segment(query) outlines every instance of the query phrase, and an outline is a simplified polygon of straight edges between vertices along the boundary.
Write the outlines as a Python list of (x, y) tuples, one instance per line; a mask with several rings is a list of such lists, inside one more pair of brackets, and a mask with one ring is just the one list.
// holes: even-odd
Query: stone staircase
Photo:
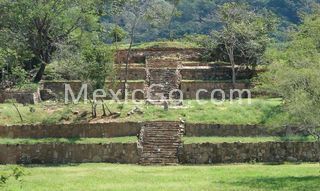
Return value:
[[(180, 73), (181, 63), (177, 61), (173, 60), (166, 60), (161, 62), (157, 59), (153, 58), (149, 60), (146, 58), (146, 72), (145, 89), (145, 93), (146, 99), (149, 103), (153, 103), (155, 104), (163, 102), (165, 100), (169, 100), (171, 91), (176, 89), (180, 89), (181, 79), (182, 78)], [(174, 92), (171, 98), (174, 99), (178, 99), (180, 95), (176, 92)]]
[(179, 163), (179, 152), (182, 147), (182, 142), (181, 138), (184, 132), (184, 125), (177, 122), (151, 122), (144, 124), (141, 130), (139, 138), (138, 148), (140, 152), (140, 165), (175, 165)]

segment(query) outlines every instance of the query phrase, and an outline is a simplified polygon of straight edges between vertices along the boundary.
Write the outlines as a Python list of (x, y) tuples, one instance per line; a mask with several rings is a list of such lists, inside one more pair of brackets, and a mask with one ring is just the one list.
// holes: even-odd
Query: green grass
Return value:
[[(280, 126), (289, 122), (287, 114), (281, 110), (282, 101), (279, 99), (252, 99), (252, 103), (250, 103), (246, 100), (229, 102), (229, 100), (221, 104), (216, 104), (206, 101), (199, 103), (194, 100), (186, 100), (182, 107), (170, 107), (168, 111), (164, 111), (163, 107), (161, 106), (148, 105), (141, 101), (138, 105), (144, 113), (143, 115), (135, 114), (127, 117), (127, 113), (137, 105), (131, 102), (120, 104), (113, 101), (108, 101), (107, 104), (113, 112), (121, 112), (121, 116), (111, 121), (148, 121), (163, 120), (176, 121), (180, 119), (183, 119), (189, 123), (206, 123), (229, 124), (262, 124), (268, 126)], [(48, 124), (66, 123), (93, 122), (105, 122), (112, 119), (98, 117), (99, 118), (92, 121), (90, 116), (91, 108), (90, 103), (85, 104), (83, 103), (66, 105), (62, 103), (52, 102), (45, 102), (36, 105), (18, 106), (23, 116), (23, 122), (21, 122), (18, 114), (12, 104), (0, 104), (0, 125), (27, 124), (41, 123)], [(102, 111), (101, 106), (98, 106), (98, 116), (102, 116)], [(87, 117), (79, 117), (82, 112), (88, 112)], [(35, 111), (31, 112), (33, 108)]]
[[(27, 175), (23, 178), (22, 189), (17, 181), (11, 180), (8, 183), (6, 189), (16, 191), (20, 190), (29, 191), (90, 191), (121, 190), (135, 191), (148, 190), (152, 191), (165, 190), (175, 191), (192, 190), (243, 191), (291, 191), (295, 190), (304, 191), (315, 191), (319, 190), (320, 184), (320, 164), (305, 164), (295, 165), (291, 164), (279, 165), (248, 164), (232, 165), (208, 166), (180, 166), (158, 167), (148, 167), (132, 165), (104, 164), (81, 164), (79, 165), (41, 166), (30, 166), (25, 168)], [(11, 166), (0, 166), (0, 173), (9, 167)]]
[[(177, 40), (179, 41), (158, 41), (152, 42), (138, 43), (133, 45), (132, 49), (139, 49), (156, 48), (199, 48), (199, 45), (196, 44), (191, 42), (182, 40)], [(119, 48), (122, 49), (127, 49), (129, 48), (129, 44), (121, 44)]]
[(39, 84), (31, 83), (25, 83), (27, 84), (17, 85), (11, 89), (11, 91), (24, 92), (36, 92), (39, 87)]
[(124, 137), (104, 138), (44, 138), (40, 139), (22, 138), (15, 139), (7, 138), (0, 138), (0, 144), (11, 144), (9, 145), (18, 144), (35, 144), (54, 143), (60, 143), (79, 144), (92, 144), (119, 143), (133, 143), (137, 141), (137, 137), (132, 136), (134, 137)]
[[(36, 144), (57, 143), (80, 144), (96, 144), (119, 143), (135, 143), (138, 137), (132, 136), (130, 137), (125, 137), (103, 138), (43, 138), (39, 139), (25, 138), (18, 138), (14, 139), (10, 138), (0, 138), (0, 144), (7, 144), (11, 145), (20, 144)], [(303, 137), (305, 136), (291, 136), (289, 137), (183, 137), (184, 144), (199, 143), (231, 143), (238, 142), (247, 143), (270, 142), (283, 142), (292, 141), (309, 142), (313, 142), (317, 140), (311, 136)]]
[(314, 137), (310, 136), (305, 137), (303, 136), (291, 136), (289, 137), (183, 137), (184, 144), (199, 143), (232, 143), (236, 142), (249, 143), (268, 142), (279, 142), (294, 141), (309, 142), (313, 142), (317, 140)]

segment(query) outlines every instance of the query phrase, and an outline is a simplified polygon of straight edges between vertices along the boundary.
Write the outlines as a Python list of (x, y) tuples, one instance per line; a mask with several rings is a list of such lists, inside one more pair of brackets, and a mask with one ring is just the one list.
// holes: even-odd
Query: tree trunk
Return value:
[(232, 84), (233, 88), (235, 88), (236, 82), (236, 78), (235, 65), (234, 60), (232, 64), (231, 63), (232, 67)]
[(131, 34), (131, 36), (130, 39), (131, 37), (129, 48), (127, 54), (126, 62), (125, 71), (125, 80), (123, 86), (123, 90), (122, 97), (124, 100), (125, 96), (125, 93), (127, 90), (128, 73), (128, 69), (129, 61), (131, 53), (132, 46), (133, 42), (133, 38)]
[(129, 61), (131, 53), (132, 46), (134, 41), (134, 38), (135, 28), (138, 21), (138, 18), (135, 18), (134, 23), (131, 30), (130, 37), (130, 43), (129, 48), (127, 52), (126, 62), (125, 73), (125, 81), (123, 87), (123, 91), (122, 98), (125, 99), (127, 89), (128, 73), (128, 69)]
[(40, 69), (38, 71), (33, 81), (35, 82), (33, 83), (37, 83), (41, 81), (42, 79), (42, 77), (45, 71), (46, 65), (46, 63), (41, 63)]
[(13, 105), (15, 108), (19, 116), (21, 122), (23, 122), (23, 118), (20, 111), (19, 111), (18, 107), (14, 102)]
[(230, 63), (232, 70), (232, 88), (235, 89), (236, 81), (236, 75), (235, 66), (234, 53), (233, 48), (231, 48), (228, 50), (228, 54), (230, 62)]

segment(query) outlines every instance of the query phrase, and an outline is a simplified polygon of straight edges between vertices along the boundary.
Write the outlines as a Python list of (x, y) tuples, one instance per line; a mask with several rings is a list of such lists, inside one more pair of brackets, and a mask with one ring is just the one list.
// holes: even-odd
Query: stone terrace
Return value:
[[(136, 89), (140, 89), (145, 91), (144, 95), (138, 95), (136, 99), (146, 99), (146, 92), (150, 87), (150, 85), (156, 83), (164, 86), (154, 93), (164, 93), (168, 97), (168, 91), (175, 89), (180, 89), (183, 93), (183, 97), (189, 99), (196, 99), (196, 93), (198, 89), (205, 89), (209, 92), (200, 94), (200, 99), (207, 99), (211, 97), (210, 92), (215, 89), (220, 89), (224, 90), (226, 94), (226, 98), (230, 97), (229, 93), (233, 86), (231, 80), (232, 72), (230, 66), (226, 63), (208, 63), (201, 60), (202, 49), (188, 49), (166, 48), (152, 48), (148, 49), (143, 49), (133, 50), (130, 59), (128, 77), (129, 93)], [(41, 93), (43, 100), (47, 100), (46, 92), (52, 92), (58, 97), (62, 97), (64, 94), (64, 86), (66, 83), (71, 85), (74, 92), (79, 92), (82, 83), (75, 81), (56, 82), (44, 81)], [(237, 67), (237, 82), (234, 88), (242, 90), (251, 88), (250, 79), (256, 75), (257, 71), (253, 71), (249, 69), (245, 69)], [(116, 66), (119, 70), (117, 79), (123, 82), (125, 71), (126, 50), (122, 50), (118, 52), (117, 62)], [(121, 83), (115, 83), (111, 88), (116, 90), (121, 89), (122, 85)], [(152, 95), (154, 96), (150, 96), (156, 99), (157, 96)], [(106, 83), (110, 87), (110, 83)]]

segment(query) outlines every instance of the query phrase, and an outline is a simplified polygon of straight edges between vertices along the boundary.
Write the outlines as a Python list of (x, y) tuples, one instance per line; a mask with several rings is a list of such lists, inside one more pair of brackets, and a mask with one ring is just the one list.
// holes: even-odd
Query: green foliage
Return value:
[(113, 39), (112, 40), (113, 43), (120, 42), (124, 39), (127, 34), (126, 33), (119, 25), (115, 25), (111, 30), (109, 33), (109, 37)]
[(84, 81), (85, 80), (89, 82), (94, 89), (104, 89), (106, 80), (108, 76), (110, 77), (112, 73), (113, 67), (113, 53), (109, 47), (105, 45), (95, 45), (91, 47), (88, 47), (83, 53), (83, 62), (85, 63), (84, 67), (84, 71), (82, 73)]
[(164, 0), (151, 0), (147, 1), (143, 0), (132, 0), (128, 1), (125, 1), (121, 4), (117, 4), (117, 8), (118, 12), (115, 17), (111, 17), (108, 21), (110, 26), (114, 23), (118, 24), (123, 28), (129, 33), (128, 38), (131, 42), (132, 39), (137, 40), (141, 42), (140, 39), (144, 38), (146, 42), (151, 40), (151, 38), (148, 39), (148, 35), (150, 35), (150, 32), (156, 34), (160, 27), (167, 28), (164, 26), (170, 21), (171, 12), (173, 8), (171, 4)]
[(19, 91), (32, 92), (36, 92), (38, 90), (39, 86), (39, 84), (33, 83), (23, 83), (23, 84), (16, 86), (15, 86), (10, 90), (15, 91)]
[[(1, 19), (0, 23), (2, 27), (0, 35), (0, 39), (5, 38), (9, 42), (5, 45), (13, 50), (21, 57), (26, 59), (32, 67), (40, 67), (35, 77), (35, 82), (39, 82), (42, 78), (45, 67), (51, 62), (53, 53), (57, 50), (60, 44), (73, 44), (77, 42), (81, 42), (82, 32), (85, 31), (93, 31), (99, 29), (97, 24), (99, 17), (96, 16), (95, 1), (76, 0), (58, 1), (60, 0), (47, 1), (43, 0), (37, 1), (22, 0), (14, 1), (5, 0), (1, 2), (0, 11), (3, 17)], [(25, 50), (21, 51), (22, 47)], [(27, 52), (28, 57), (25, 56)]]
[[(136, 40), (139, 43), (147, 41), (157, 41), (163, 39), (169, 39), (169, 40), (182, 38), (186, 35), (191, 35), (198, 34), (209, 35), (212, 30), (216, 30), (220, 27), (215, 22), (217, 18), (213, 13), (216, 13), (220, 6), (226, 3), (232, 2), (243, 3), (247, 3), (251, 10), (267, 10), (274, 13), (278, 17), (280, 18), (278, 30), (276, 36), (278, 40), (283, 40), (287, 38), (287, 31), (296, 25), (301, 23), (301, 14), (310, 13), (312, 5), (319, 2), (319, 0), (294, 0), (296, 1), (288, 0), (240, 0), (236, 1), (224, 0), (178, 0), (180, 1), (172, 0), (165, 0), (175, 7), (175, 11), (173, 8), (168, 9), (168, 15), (172, 17), (170, 22), (166, 23), (171, 26), (161, 27), (155, 27), (145, 24), (139, 27)], [(109, 17), (105, 19), (107, 23), (115, 23), (115, 20), (118, 20), (117, 24), (124, 28), (128, 24), (126, 20), (119, 19), (118, 17)], [(118, 2), (117, 5), (120, 6), (124, 4), (123, 1), (119, 0), (122, 4)], [(114, 8), (113, 11), (119, 14), (119, 10)]]
[(20, 189), (21, 187), (22, 189), (23, 177), (28, 174), (26, 174), (25, 169), (19, 166), (11, 166), (8, 168), (4, 169), (0, 171), (0, 189), (1, 187), (4, 188), (8, 186), (9, 185), (7, 185), (11, 178), (12, 178), (20, 185)]
[[(198, 41), (191, 40), (192, 37), (185, 37), (187, 38), (180, 39), (173, 41), (166, 41), (168, 40), (149, 42), (141, 43), (137, 43), (132, 46), (132, 49), (139, 49), (158, 48), (199, 48), (202, 46), (198, 44), (197, 45)], [(130, 46), (127, 44), (121, 44), (119, 48), (122, 49), (126, 49)]]
[(1, 48), (1, 45), (0, 48), (0, 71), (1, 69), (0, 73), (0, 89), (8, 88), (9, 87), (13, 85), (15, 85), (20, 86), (26, 82), (28, 77), (28, 73), (23, 69), (21, 64), (19, 62), (19, 57), (15, 51), (11, 49), (7, 48)]
[(211, 40), (207, 41), (206, 47), (213, 59), (227, 61), (234, 61), (237, 65), (244, 64), (251, 66), (255, 66), (262, 62), (262, 57), (270, 40), (271, 40), (270, 35), (274, 30), (276, 25), (276, 20), (273, 15), (265, 10), (258, 12), (250, 9), (249, 4), (227, 3), (219, 7), (217, 15), (218, 22), (221, 26), (220, 30), (211, 32)]
[(304, 17), (304, 23), (300, 26), (298, 31), (292, 34), (292, 40), (280, 46), (274, 46), (269, 49), (266, 54), (266, 58), (272, 63), (268, 66), (268, 72), (260, 77), (260, 90), (279, 95), (284, 98), (286, 108), (294, 122), (305, 127), (315, 127), (320, 125), (319, 117), (320, 113), (319, 109), (320, 105), (320, 85), (319, 81), (320, 77), (319, 73), (320, 65), (320, 54), (319, 41), (320, 37), (319, 33), (320, 29), (320, 24), (319, 13)]

